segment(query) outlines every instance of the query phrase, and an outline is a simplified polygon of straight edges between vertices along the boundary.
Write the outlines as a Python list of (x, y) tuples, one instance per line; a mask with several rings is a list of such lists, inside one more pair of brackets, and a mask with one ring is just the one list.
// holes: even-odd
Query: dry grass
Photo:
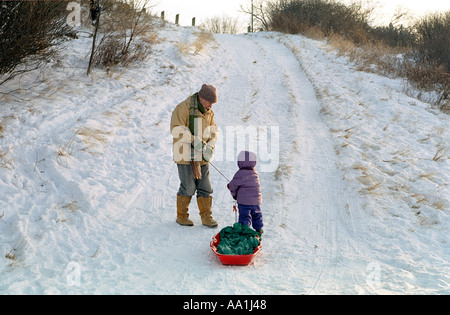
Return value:
[(77, 212), (80, 208), (77, 201), (73, 201), (63, 206), (62, 207), (63, 210), (67, 210), (71, 212), (72, 213), (73, 213)]
[(419, 177), (417, 178), (422, 179), (427, 179), (429, 180), (435, 176), (435, 174), (434, 173), (430, 173), (428, 174), (423, 174), (419, 175)]
[(318, 27), (309, 27), (304, 31), (304, 35), (308, 37), (313, 39), (320, 40), (324, 38), (325, 36), (322, 30)]
[(189, 43), (182, 41), (175, 43), (175, 47), (177, 47), (179, 51), (182, 55), (186, 55), (188, 54), (191, 47), (191, 45)]
[[(0, 138), (4, 137), (5, 135), (6, 127), (9, 121), (11, 120), (15, 120), (16, 118), (15, 114), (11, 114), (6, 116), (1, 117), (0, 124)], [(5, 102), (8, 103), (8, 101)], [(0, 93), (1, 95), (1, 91)]]
[(445, 156), (445, 149), (443, 148), (439, 148), (436, 153), (434, 157), (433, 156), (433, 161), (437, 162), (439, 160), (443, 157)]
[(351, 168), (355, 169), (360, 170), (364, 173), (367, 173), (367, 168), (365, 166), (357, 164), (356, 164)]
[(10, 151), (9, 147), (8, 149), (6, 149), (0, 150), (0, 168), (12, 169), (14, 168), (13, 164), (13, 160), (9, 157)]
[(10, 251), (5, 254), (5, 258), (10, 259), (8, 260), (16, 261), (18, 257), (20, 257), (21, 256), (26, 245), (26, 241), (24, 240), (19, 240), (13, 247)]
[(119, 127), (124, 127), (125, 125), (125, 121), (119, 113), (111, 111), (108, 111), (101, 113), (105, 116), (115, 121), (116, 125)]
[(370, 187), (367, 188), (367, 191), (370, 192), (371, 192), (376, 189), (380, 186), (381, 186), (382, 182), (379, 182), (375, 184), (370, 186)]
[(78, 135), (84, 137), (83, 142), (89, 146), (90, 147), (94, 146), (97, 144), (101, 144), (103, 145), (107, 143), (107, 140), (106, 135), (111, 135), (112, 133), (111, 132), (107, 132), (97, 128), (82, 127), (78, 132)]
[(253, 115), (249, 114), (244, 117), (242, 117), (242, 121), (245, 122), (247, 122), (252, 116)]
[[(450, 87), (450, 73), (447, 72), (444, 66), (440, 66), (428, 64), (421, 62), (415, 62), (410, 60), (406, 60), (400, 65), (398, 75), (406, 78), (409, 84), (412, 88), (413, 93), (414, 89), (419, 90), (417, 97), (421, 100), (432, 103), (439, 106), (440, 109), (445, 112), (450, 110), (450, 105), (448, 95)], [(429, 100), (425, 99), (422, 91), (426, 92), (431, 91), (435, 91), (440, 95), (435, 100)], [(412, 94), (408, 85), (405, 85), (404, 89), (408, 94)]]
[(12, 260), (15, 260), (16, 258), (16, 256), (14, 252), (13, 251), (12, 249), (10, 252), (6, 253), (5, 258)]
[(438, 210), (442, 210), (441, 211), (447, 208), (447, 202), (444, 200), (439, 200), (434, 202), (433, 202), (432, 206)]
[(72, 154), (73, 150), (75, 135), (78, 133), (75, 133), (73, 137), (65, 144), (58, 147), (58, 151), (57, 155), (61, 157), (64, 156), (69, 156)]
[(343, 36), (336, 34), (331, 34), (328, 38), (328, 42), (333, 48), (337, 49), (338, 53), (342, 55), (344, 55), (353, 51), (356, 47), (356, 46), (353, 42), (349, 40), (344, 38)]
[[(87, 152), (91, 154), (95, 154), (98, 152), (93, 152), (92, 149), (99, 145), (105, 145), (107, 142), (107, 136), (113, 133), (105, 131), (98, 128), (82, 127), (75, 132), (70, 140), (66, 143), (58, 147), (57, 154), (59, 158), (72, 156), (76, 142), (75, 140), (77, 136), (82, 136), (82, 141), (87, 146), (80, 150)], [(66, 166), (67, 166), (67, 161), (65, 162)]]
[(369, 174), (369, 170), (365, 166), (358, 164), (354, 164), (351, 169), (360, 170), (362, 173), (362, 175), (355, 178), (362, 184), (366, 187), (360, 190), (361, 195), (362, 194), (366, 194), (370, 193), (371, 194), (377, 195), (379, 194), (374, 191), (378, 188), (383, 184), (383, 181), (379, 181), (374, 177)]
[(194, 33), (197, 37), (194, 42), (191, 43), (187, 42), (179, 42), (175, 45), (179, 50), (182, 55), (186, 55), (191, 54), (196, 55), (203, 51), (207, 45), (208, 44), (216, 41), (215, 40), (213, 34), (208, 32), (203, 31), (201, 32)]
[[(450, 103), (448, 95), (450, 76), (443, 65), (439, 66), (415, 61), (410, 58), (415, 54), (412, 48), (389, 47), (381, 42), (368, 42), (364, 44), (357, 45), (352, 41), (340, 35), (334, 34), (328, 35), (328, 43), (337, 50), (340, 55), (347, 56), (355, 65), (357, 70), (361, 71), (377, 73), (387, 76), (401, 77), (405, 79), (404, 92), (410, 95), (417, 94), (416, 89), (420, 92), (415, 96), (424, 102), (428, 102), (437, 106), (444, 112), (450, 111)], [(432, 99), (427, 99), (424, 92), (435, 91), (439, 94), (439, 97)]]
[(79, 211), (81, 209), (77, 201), (73, 201), (64, 205), (57, 211), (61, 213), (58, 216), (58, 218), (59, 222), (66, 223), (71, 221), (72, 219), (67, 217), (67, 215), (72, 215)]
[(285, 164), (280, 164), (275, 172), (275, 176), (274, 174), (275, 180), (280, 180), (284, 177), (289, 176), (292, 172), (293, 167)]
[(197, 54), (203, 50), (204, 50), (205, 44), (206, 43), (216, 42), (215, 41), (213, 34), (208, 32), (199, 32), (201, 33), (197, 33), (198, 38), (194, 41), (193, 45), (195, 53), (194, 51), (194, 54)]
[(369, 72), (380, 72), (385, 75), (394, 74), (399, 74), (400, 68), (400, 62), (397, 56), (411, 51), (405, 48), (397, 48), (389, 47), (379, 42), (376, 43), (368, 42), (364, 44), (357, 45), (352, 41), (338, 34), (332, 34), (328, 36), (328, 43), (342, 55), (348, 56), (356, 65), (357, 70)]

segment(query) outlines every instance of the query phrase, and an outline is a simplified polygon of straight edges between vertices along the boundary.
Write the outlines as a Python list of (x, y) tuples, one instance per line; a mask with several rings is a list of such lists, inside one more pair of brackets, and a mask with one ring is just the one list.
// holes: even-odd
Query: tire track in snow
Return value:
[[(322, 171), (324, 161), (318, 157), (325, 157), (320, 146), (316, 148), (316, 139), (321, 134), (321, 130), (316, 130), (311, 134), (312, 128), (317, 126), (308, 126), (318, 119), (309, 113), (302, 112), (308, 103), (315, 105), (315, 96), (307, 91), (309, 82), (300, 76), (301, 70), (289, 51), (281, 45), (277, 46), (277, 51), (273, 51), (273, 39), (266, 43), (271, 50), (272, 62), (275, 61), (283, 75), (282, 82), (278, 89), (285, 93), (286, 101), (283, 116), (287, 118), (283, 121), (279, 121), (285, 141), (280, 143), (280, 165), (274, 176), (276, 181), (282, 183), (278, 198), (283, 200), (282, 204), (284, 209), (285, 218), (279, 224), (286, 233), (285, 242), (294, 242), (298, 235), (307, 232), (303, 230), (306, 226), (302, 222), (304, 218), (303, 213), (312, 207), (315, 212), (312, 218), (316, 222), (308, 225), (317, 226), (319, 230), (323, 230), (323, 234), (318, 235), (323, 239), (331, 239), (327, 233), (330, 231), (328, 219), (327, 207), (323, 209), (314, 202), (309, 206), (301, 206), (305, 198), (312, 199), (323, 194), (324, 183), (319, 181), (317, 174)], [(331, 242), (327, 241), (329, 247), (318, 245), (318, 240), (315, 240), (314, 248), (320, 246), (321, 254), (317, 250), (313, 255), (320, 258), (315, 264), (319, 270), (312, 269), (307, 273), (311, 276), (318, 273), (317, 277), (313, 276), (314, 282), (313, 287), (317, 286), (323, 272), (322, 267), (324, 261), (320, 259), (329, 255)], [(303, 282), (303, 290), (308, 286), (304, 280), (304, 274), (296, 266), (297, 262), (289, 261), (287, 265), (293, 264), (289, 268), (293, 277), (298, 279), (298, 283)], [(298, 167), (311, 168), (315, 171), (309, 174), (302, 172)], [(296, 191), (299, 187), (303, 192), (303, 196), (297, 196)], [(305, 147), (310, 147), (309, 155), (302, 152)], [(307, 236), (311, 240), (316, 236), (308, 231)], [(289, 244), (285, 244), (285, 250), (291, 251)], [(305, 143), (305, 139), (314, 139), (309, 143)], [(300, 261), (305, 258), (298, 256)], [(272, 207), (276, 208), (276, 201)], [(298, 165), (301, 160), (303, 165)], [(309, 191), (306, 187), (312, 187)], [(305, 114), (310, 114), (307, 118)]]
[[(272, 34), (264, 38), (249, 36), (237, 44), (235, 38), (232, 45), (236, 51), (229, 49), (234, 55), (236, 66), (245, 65), (247, 76), (236, 76), (226, 81), (234, 87), (246, 87), (244, 110), (234, 105), (234, 112), (247, 113), (244, 125), (278, 125), (280, 129), (280, 164), (276, 172), (260, 174), (263, 190), (263, 210), (267, 233), (264, 237), (264, 246), (261, 260), (263, 266), (257, 266), (264, 269), (269, 265), (272, 289), (281, 292), (286, 291), (298, 293), (325, 293), (329, 290), (334, 290), (349, 280), (350, 291), (355, 285), (352, 270), (347, 270), (345, 276), (339, 275), (345, 267), (341, 262), (343, 253), (355, 250), (353, 241), (347, 239), (354, 228), (353, 218), (344, 217), (347, 197), (341, 175), (335, 168), (336, 158), (328, 130), (319, 116), (320, 105), (316, 98), (314, 88), (304, 73), (295, 55)], [(236, 115), (228, 114), (227, 119), (236, 123)], [(288, 273), (290, 278), (283, 283), (276, 279), (285, 278)], [(234, 71), (233, 64), (228, 64), (229, 73)], [(227, 46), (228, 42), (222, 41), (221, 46)], [(291, 252), (288, 258), (284, 252)], [(261, 282), (268, 278), (262, 277)]]
[[(232, 62), (227, 64), (229, 73), (238, 73), (233, 76), (229, 75), (223, 87), (225, 91), (225, 99), (230, 98), (235, 100), (234, 94), (239, 94), (240, 90), (246, 91), (240, 95), (243, 101), (239, 104), (228, 104), (224, 105), (225, 110), (218, 109), (217, 117), (221, 114), (226, 117), (225, 121), (230, 125), (241, 124), (245, 126), (278, 125), (283, 136), (280, 145), (280, 165), (275, 173), (260, 174), (263, 190), (263, 211), (267, 233), (264, 237), (264, 247), (260, 258), (261, 264), (258, 268), (271, 268), (267, 272), (270, 276), (261, 277), (260, 281), (265, 282), (270, 277), (270, 290), (277, 292), (305, 292), (307, 286), (304, 280), (306, 273), (298, 273), (304, 268), (298, 267), (298, 261), (302, 260), (301, 256), (296, 259), (289, 259), (285, 253), (295, 251), (299, 256), (304, 249), (298, 248), (292, 244), (298, 232), (292, 217), (295, 211), (295, 193), (289, 192), (298, 182), (295, 178), (295, 161), (301, 144), (298, 133), (298, 112), (299, 102), (296, 90), (302, 88), (295, 80), (300, 69), (292, 55), (282, 44), (274, 45), (277, 39), (245, 38), (233, 38), (233, 42), (222, 41), (221, 46), (233, 45), (228, 49)], [(226, 93), (229, 88), (239, 88), (238, 93)], [(236, 113), (245, 114), (243, 121), (238, 121), (243, 117), (235, 114)], [(286, 279), (286, 274), (289, 274), (289, 280), (285, 281), (279, 279)], [(311, 282), (316, 281), (317, 277), (313, 276)]]
[[(307, 144), (303, 149), (313, 149), (308, 154), (312, 159), (310, 164), (313, 171), (308, 177), (315, 184), (319, 183), (318, 195), (324, 196), (316, 198), (322, 214), (322, 232), (323, 237), (321, 245), (324, 249), (319, 248), (322, 259), (318, 264), (321, 270), (319, 275), (310, 292), (320, 292), (325, 290), (345, 292), (354, 292), (366, 286), (366, 267), (371, 261), (367, 258), (360, 259), (361, 249), (357, 247), (360, 243), (356, 240), (365, 234), (358, 226), (351, 212), (361, 204), (359, 197), (356, 193), (347, 189), (342, 174), (338, 169), (337, 158), (329, 130), (322, 120), (319, 114), (320, 104), (315, 95), (315, 88), (312, 83), (307, 77), (295, 46), (285, 40), (285, 36), (281, 35), (279, 39), (292, 53), (301, 69), (302, 75), (308, 82), (308, 94), (314, 94), (314, 107), (307, 102), (301, 108), (303, 120), (306, 130), (310, 128), (309, 137), (304, 138)], [(317, 188), (310, 190), (311, 196)], [(316, 241), (321, 241), (319, 236)], [(316, 216), (321, 218), (320, 213)]]

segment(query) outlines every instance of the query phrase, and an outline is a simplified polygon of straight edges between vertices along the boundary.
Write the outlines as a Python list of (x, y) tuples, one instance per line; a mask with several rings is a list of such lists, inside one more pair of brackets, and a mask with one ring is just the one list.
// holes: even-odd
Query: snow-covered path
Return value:
[[(355, 256), (355, 242), (351, 243), (355, 227), (351, 213), (357, 206), (357, 202), (346, 203), (346, 199), (355, 201), (355, 196), (345, 191), (341, 176), (335, 166), (336, 158), (328, 129), (319, 116), (320, 105), (316, 99), (313, 87), (302, 70), (292, 51), (272, 37), (262, 38), (241, 37), (238, 42), (230, 37), (224, 36), (219, 38), (219, 46), (226, 51), (228, 59), (218, 64), (227, 64), (227, 73), (232, 73), (223, 84), (225, 100), (216, 110), (218, 119), (223, 125), (266, 126), (279, 126), (279, 158), (275, 172), (264, 172), (260, 174), (263, 187), (265, 221), (267, 225), (267, 234), (264, 238), (264, 253), (259, 260), (261, 265), (256, 272), (261, 273), (259, 286), (263, 293), (318, 293), (330, 292), (336, 287), (354, 289), (355, 276), (364, 287), (365, 283), (364, 269), (340, 265), (343, 256)], [(217, 163), (222, 169), (233, 168), (225, 163)], [(359, 267), (366, 268), (367, 262), (363, 261)], [(337, 259), (339, 268), (334, 268)]]
[[(81, 52), (74, 49), (71, 59), (75, 64), (70, 75), (62, 68), (48, 85), (62, 85), (32, 100), (20, 114), (7, 113), (2, 117), (10, 117), (5, 129), (10, 133), (0, 140), (8, 145), (13, 168), (0, 167), (3, 191), (8, 193), (1, 202), (4, 209), (0, 229), (3, 249), (11, 258), (0, 258), (0, 293), (74, 293), (221, 294), (337, 294), (400, 292), (408, 287), (402, 274), (390, 269), (389, 276), (397, 291), (384, 284), (380, 247), (371, 247), (377, 241), (376, 218), (365, 212), (361, 194), (349, 185), (340, 168), (333, 137), (320, 112), (322, 106), (316, 97), (315, 89), (302, 68), (301, 56), (290, 39), (279, 34), (253, 35), (217, 35), (200, 49), (195, 44), (201, 35), (189, 27), (161, 32), (163, 40), (150, 61), (137, 69), (104, 77), (100, 69), (92, 80), (81, 76), (86, 65)], [(211, 167), (211, 178), (214, 191), (213, 216), (219, 223), (218, 230), (202, 227), (194, 198), (189, 208), (195, 227), (181, 227), (175, 223), (178, 176), (171, 152), (170, 115), (176, 105), (201, 87), (206, 81), (217, 86), (220, 102), (213, 106), (221, 133), (213, 163), (230, 179), (237, 170), (235, 159), (243, 144), (257, 152), (260, 160), (257, 168), (262, 183), (264, 223), (263, 250), (253, 264), (247, 267), (222, 266), (208, 246), (212, 236), (222, 228), (234, 223), (233, 201), (226, 187), (227, 181)]]

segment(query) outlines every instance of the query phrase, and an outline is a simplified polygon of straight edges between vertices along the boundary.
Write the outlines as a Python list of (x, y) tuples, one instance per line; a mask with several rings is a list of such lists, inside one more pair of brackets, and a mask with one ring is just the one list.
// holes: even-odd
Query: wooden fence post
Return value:
[(162, 11), (161, 14), (161, 20), (164, 20), (165, 18), (165, 11)]
[(192, 19), (192, 26), (195, 26), (196, 22), (196, 18), (194, 16)]
[(177, 14), (175, 20), (175, 24), (178, 25), (179, 23), (179, 14)]

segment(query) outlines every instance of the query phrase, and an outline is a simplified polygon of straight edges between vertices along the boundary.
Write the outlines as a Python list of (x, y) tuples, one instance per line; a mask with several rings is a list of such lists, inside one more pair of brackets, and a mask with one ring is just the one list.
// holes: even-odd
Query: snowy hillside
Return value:
[[(196, 28), (168, 26), (158, 32), (158, 41), (147, 61), (129, 68), (108, 72), (96, 68), (88, 78), (86, 72), (91, 39), (81, 38), (70, 42), (58, 59), (41, 71), (31, 72), (0, 88), (2, 92), (16, 90), (0, 96), (0, 294), (388, 294), (450, 294), (450, 252), (449, 239), (450, 215), (450, 117), (403, 93), (401, 80), (355, 71), (345, 59), (336, 55), (324, 42), (275, 33), (203, 36)], [(208, 245), (219, 229), (234, 223), (233, 201), (226, 187), (227, 181), (212, 167), (213, 217), (220, 223), (217, 229), (202, 227), (195, 199), (189, 210), (195, 227), (182, 227), (175, 223), (178, 176), (172, 157), (169, 125), (172, 109), (207, 82), (217, 86), (220, 100), (213, 107), (221, 134), (213, 164), (230, 179), (237, 170), (236, 156), (245, 144), (257, 153), (260, 161), (257, 167), (262, 185), (264, 223), (263, 249), (254, 262), (248, 267), (222, 266)]]

